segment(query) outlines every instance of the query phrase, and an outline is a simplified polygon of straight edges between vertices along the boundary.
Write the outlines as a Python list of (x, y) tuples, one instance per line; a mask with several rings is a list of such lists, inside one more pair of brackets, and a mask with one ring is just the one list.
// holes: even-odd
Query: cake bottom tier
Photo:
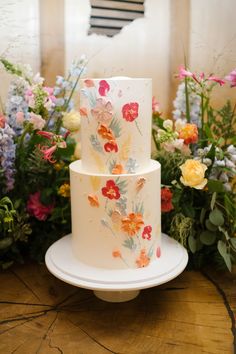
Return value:
[(110, 269), (116, 269), (139, 268), (148, 266), (151, 262), (161, 256), (161, 218), (160, 195), (160, 165), (157, 161), (150, 160), (150, 166), (143, 171), (135, 174), (110, 175), (92, 174), (85, 172), (81, 165), (81, 161), (75, 161), (70, 166), (71, 201), (72, 215), (72, 245), (74, 253), (79, 260), (89, 265), (96, 267)]

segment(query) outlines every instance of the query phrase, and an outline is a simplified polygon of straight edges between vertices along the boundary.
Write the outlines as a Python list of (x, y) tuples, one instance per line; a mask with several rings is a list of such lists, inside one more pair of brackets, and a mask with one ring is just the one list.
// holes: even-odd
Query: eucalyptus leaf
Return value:
[(205, 223), (206, 227), (209, 231), (216, 231), (218, 228), (216, 225), (212, 224), (210, 220), (208, 218)]
[(236, 238), (231, 238), (230, 241), (234, 249), (236, 250)]
[(209, 215), (209, 219), (211, 223), (217, 226), (222, 226), (224, 223), (224, 217), (222, 213), (219, 209), (215, 208), (215, 209), (211, 211)]
[(206, 209), (204, 208), (201, 209), (200, 218), (200, 223), (203, 225), (206, 213)]
[(215, 192), (213, 192), (210, 205), (211, 209), (212, 210), (213, 210), (215, 205), (217, 193)]
[(216, 239), (216, 234), (208, 230), (203, 231), (200, 235), (200, 239), (203, 244), (209, 246), (214, 244)]
[(220, 254), (224, 260), (226, 265), (229, 270), (230, 272), (232, 267), (230, 256), (227, 252), (227, 247), (225, 243), (221, 240), (219, 240), (217, 246), (218, 250)]
[(210, 179), (208, 181), (207, 187), (208, 185), (208, 190), (211, 192), (222, 192), (224, 191), (224, 187), (222, 182), (218, 180), (214, 180)]
[(189, 248), (192, 253), (195, 253), (197, 249), (196, 242), (196, 240), (191, 234), (188, 238), (188, 242)]

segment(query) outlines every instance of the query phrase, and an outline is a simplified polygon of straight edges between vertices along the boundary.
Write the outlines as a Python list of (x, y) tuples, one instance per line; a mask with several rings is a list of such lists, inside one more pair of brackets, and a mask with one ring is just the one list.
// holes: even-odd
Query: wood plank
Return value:
[(13, 352), (17, 354), (34, 353), (52, 353), (57, 352), (81, 354), (88, 354), (92, 353), (103, 354), (109, 352), (127, 354), (161, 353), (170, 354), (197, 353), (226, 354), (233, 352), (233, 338), (230, 319), (222, 298), (215, 285), (199, 272), (185, 272), (172, 281), (159, 287), (143, 290), (137, 298), (129, 302), (117, 304), (104, 302), (96, 298), (91, 291), (73, 287), (62, 282), (52, 276), (43, 265), (33, 265), (18, 266), (13, 269), (0, 273), (0, 281), (2, 285), (0, 296), (0, 320), (6, 321), (1, 325), (2, 336), (0, 342), (0, 353), (7, 353)]
[(118, 29), (105, 28), (104, 30), (104, 28), (94, 27), (95, 28), (90, 28), (88, 32), (88, 34), (92, 34), (105, 35), (109, 37), (109, 36), (111, 37), (119, 33), (120, 31), (119, 27)]
[(141, 13), (129, 12), (125, 12), (121, 10), (106, 10), (94, 8), (92, 8), (91, 12), (91, 16), (106, 17), (120, 19), (120, 18), (124, 18), (132, 20), (138, 18), (143, 17), (143, 14)]

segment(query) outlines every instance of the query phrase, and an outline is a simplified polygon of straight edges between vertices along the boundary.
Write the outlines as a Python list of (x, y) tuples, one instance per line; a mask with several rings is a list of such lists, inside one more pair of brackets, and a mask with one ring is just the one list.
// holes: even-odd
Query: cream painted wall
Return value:
[[(38, 72), (40, 68), (40, 59), (39, 36), (39, 17), (38, 0), (20, 0), (16, 1), (8, 0), (0, 0), (0, 55), (3, 55), (13, 62), (28, 64), (32, 66), (34, 72)], [(9, 82), (9, 76), (0, 68), (1, 81), (0, 84), (0, 94), (3, 99), (6, 95), (6, 89)]]
[(65, 0), (65, 43), (66, 67), (68, 68), (72, 60), (84, 53), (90, 58), (90, 62), (88, 66), (87, 76), (92, 77), (126, 76), (135, 77), (149, 77), (153, 79), (153, 92), (161, 103), (162, 107), (168, 107), (169, 73), (169, 47), (170, 43), (169, 39), (170, 33), (170, 0), (145, 0), (145, 17), (134, 21), (130, 24), (123, 28), (119, 34), (112, 38), (93, 34), (89, 36), (86, 34), (89, 27), (89, 21), (90, 7), (89, 0)]

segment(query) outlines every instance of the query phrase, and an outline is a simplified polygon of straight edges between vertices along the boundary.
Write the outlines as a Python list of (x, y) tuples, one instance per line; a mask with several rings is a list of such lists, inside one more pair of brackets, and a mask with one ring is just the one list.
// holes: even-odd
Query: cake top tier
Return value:
[(152, 95), (152, 83), (151, 79), (143, 79), (139, 78), (135, 79), (124, 77), (116, 77), (107, 79), (89, 79), (81, 80), (81, 99), (80, 103), (81, 121), (81, 137), (82, 159), (83, 168), (89, 172), (117, 174), (139, 172), (147, 166), (150, 160), (151, 149)]

